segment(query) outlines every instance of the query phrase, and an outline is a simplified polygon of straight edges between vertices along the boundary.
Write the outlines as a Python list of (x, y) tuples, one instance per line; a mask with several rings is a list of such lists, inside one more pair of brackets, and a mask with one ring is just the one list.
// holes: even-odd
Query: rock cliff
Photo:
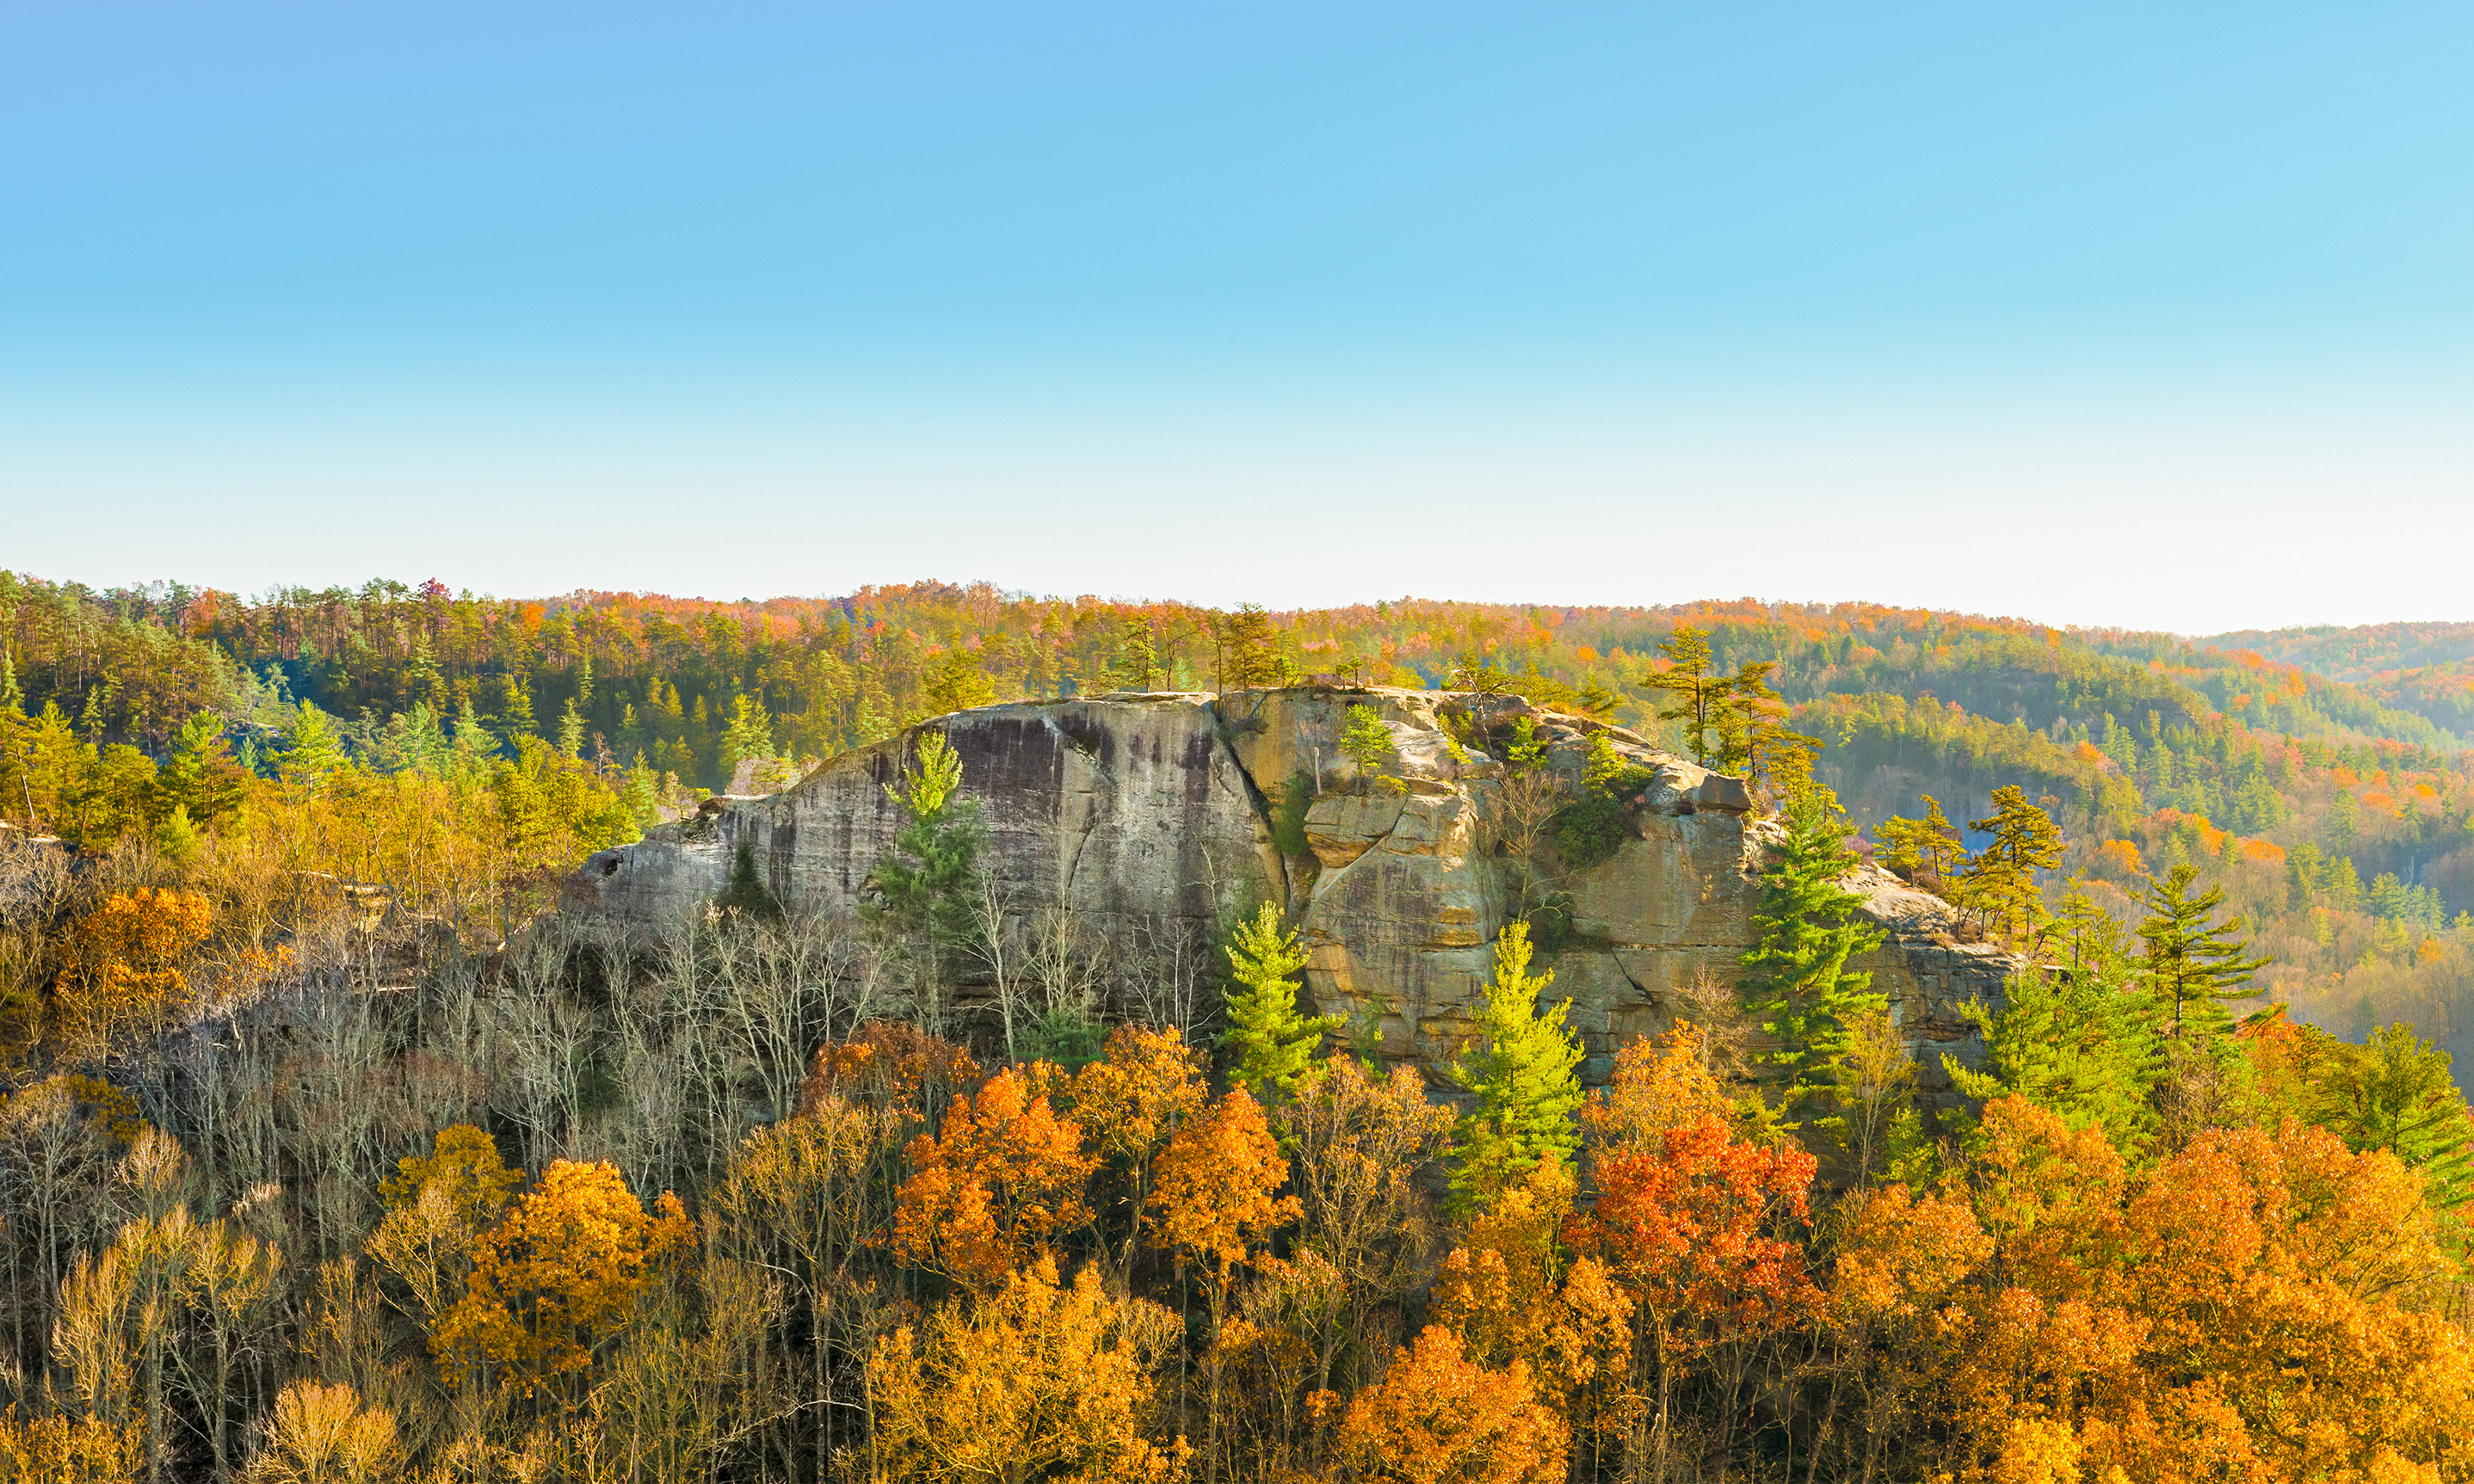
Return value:
[[(984, 862), (1013, 922), (1065, 915), (1091, 940), (1133, 953), (1173, 945), (1190, 961), (1220, 927), (1266, 898), (1282, 903), (1310, 951), (1309, 991), (1321, 1009), (1379, 1025), (1386, 1057), (1438, 1066), (1466, 1034), (1481, 998), (1492, 942), (1509, 916), (1552, 890), (1570, 923), (1550, 962), (1597, 1081), (1623, 1041), (1666, 1028), (1696, 984), (1725, 986), (1747, 945), (1765, 826), (1750, 821), (1743, 783), (1657, 750), (1630, 731), (1535, 707), (1516, 696), (1315, 686), (1210, 695), (1135, 694), (982, 707), (926, 722), (959, 753), (965, 795), (979, 801), (989, 831)], [(723, 801), (632, 846), (595, 855), (567, 883), (567, 909), (654, 924), (700, 909), (723, 889), (741, 846), (773, 894), (791, 911), (844, 912), (860, 904), (905, 818), (886, 794), (917, 732), (840, 755), (778, 796)], [(1888, 940), (1862, 962), (1889, 999), (1928, 1090), (1942, 1085), (1938, 1049), (1972, 1060), (1978, 1048), (1956, 1008), (1974, 994), (1997, 998), (2011, 962), (1993, 948), (1957, 943), (1947, 905), (1868, 866), (1851, 879)], [(1536, 837), (1523, 873), (1504, 844), (1535, 835), (1550, 800), (1512, 777), (1502, 761), (1524, 720), (1546, 770), (1577, 786), (1595, 732), (1631, 770), (1617, 841), (1606, 858), (1577, 869)], [(1364, 778), (1338, 750), (1350, 706), (1367, 706), (1383, 721), (1393, 751)]]

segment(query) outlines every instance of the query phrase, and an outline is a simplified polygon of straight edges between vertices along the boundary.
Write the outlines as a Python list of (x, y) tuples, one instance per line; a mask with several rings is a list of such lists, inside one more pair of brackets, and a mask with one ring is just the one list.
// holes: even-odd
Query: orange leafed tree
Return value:
[(2137, 1182), (2047, 1113), (2008, 1098), (1987, 1107), (1988, 1174), (1977, 1193), (1985, 1227), (2001, 1243), (1995, 1266), (2005, 1281), (1968, 1305), (1947, 1387), (1963, 1452), (1953, 1461), (1961, 1476), (2024, 1477), (2065, 1461), (2083, 1478), (2120, 1473), (2134, 1484), (2181, 1484), (2205, 1478), (2378, 1480), (2454, 1476), (2461, 1439), (2474, 1424), (2474, 1348), (2445, 1314), (2458, 1270), (2438, 1244), (2418, 1176), (2384, 1152), (2354, 1154), (2321, 1129), (2212, 1130)]
[(1501, 1370), (1485, 1369), (1468, 1360), (1459, 1335), (1440, 1326), (1428, 1326), (1410, 1348), (1398, 1350), (1385, 1377), (1351, 1400), (1338, 1433), (1339, 1449), (1360, 1477), (1401, 1481), (1405, 1484), (1557, 1484), (1565, 1474), (1570, 1431), (1562, 1417), (1536, 1398), (1526, 1365), (1516, 1359)]
[(909, 1259), (968, 1287), (988, 1291), (1030, 1263), (1046, 1241), (1090, 1221), (1084, 1191), (1096, 1161), (1083, 1152), (1080, 1127), (1056, 1113), (1045, 1096), (1034, 1095), (1025, 1074), (1008, 1067), (988, 1080), (976, 1094), (958, 1093), (939, 1135), (919, 1135), (906, 1150), (913, 1170), (900, 1191), (895, 1227), (896, 1249)]
[(190, 988), (186, 968), (191, 953), (212, 929), (212, 908), (204, 896), (176, 890), (143, 888), (113, 895), (77, 922), (69, 940), (69, 966), (59, 983), (58, 1016), (64, 1037), (81, 1045), (109, 1046), (125, 1031), (152, 1026), (187, 1003)]
[(1472, 1223), (1465, 1243), (1447, 1257), (1434, 1291), (1432, 1312), (1437, 1322), (1459, 1333), (1472, 1360), (1496, 1367), (1519, 1360), (1542, 1394), (1563, 1403), (1568, 1417), (1582, 1388), (1604, 1374), (1621, 1382), (1630, 1343), (1631, 1302), (1616, 1288), (1596, 1257), (1571, 1258), (1560, 1240), (1561, 1228), (1572, 1216), (1576, 1179), (1562, 1160), (1542, 1160)]
[(875, 1440), (885, 1477), (968, 1484), (1023, 1484), (1035, 1479), (1077, 1480), (1088, 1484), (1164, 1484), (1181, 1474), (1187, 1450), (1181, 1439), (1162, 1447), (1144, 1436), (1154, 1392), (1146, 1362), (1176, 1326), (1172, 1315), (1141, 1302), (1112, 1303), (1092, 1269), (1060, 1287), (1052, 1260), (1042, 1257), (984, 1302), (952, 1300), (934, 1310), (917, 1332), (906, 1327), (877, 1341), (866, 1368), (878, 1421)]
[(1119, 1259), (1126, 1262), (1140, 1240), (1154, 1159), (1178, 1128), (1201, 1108), (1209, 1093), (1200, 1057), (1177, 1034), (1128, 1025), (1111, 1032), (1098, 1059), (1083, 1067), (1071, 1079), (1069, 1112), (1103, 1162), (1104, 1213), (1124, 1212), (1125, 1249)]
[(1278, 1198), (1273, 1194), (1287, 1178), (1288, 1166), (1259, 1105), (1244, 1088), (1236, 1088), (1216, 1103), (1206, 1115), (1181, 1127), (1154, 1161), (1154, 1185), (1150, 1203), (1159, 1217), (1159, 1243), (1202, 1262), (1224, 1288), (1231, 1269), (1247, 1259), (1249, 1244), (1298, 1217), (1299, 1207), (1296, 1197)]
[(509, 1382), (529, 1394), (591, 1367), (596, 1347), (617, 1333), (664, 1257), (693, 1244), (693, 1233), (675, 1196), (665, 1192), (649, 1213), (613, 1164), (560, 1161), (478, 1242), (464, 1296), (446, 1316), (432, 1337), (433, 1350), (451, 1383), (461, 1385), (480, 1363), (505, 1370)]

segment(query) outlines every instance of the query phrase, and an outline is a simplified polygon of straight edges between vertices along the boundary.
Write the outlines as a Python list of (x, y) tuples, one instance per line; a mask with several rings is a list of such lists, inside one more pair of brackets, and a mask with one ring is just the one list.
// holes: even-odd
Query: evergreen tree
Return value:
[(1935, 797), (1922, 794), (1921, 801), (1927, 807), (1927, 817), (1920, 821), (1892, 815), (1874, 830), (1881, 849), (1881, 863), (1921, 889), (1947, 896), (1969, 855), (1963, 838)]
[(1275, 905), (1265, 901), (1252, 921), (1239, 922), (1226, 948), (1233, 984), (1226, 993), (1225, 1009), (1228, 1025), (1220, 1041), (1231, 1058), (1231, 1084), (1244, 1087), (1259, 1099), (1270, 1102), (1274, 1090), (1291, 1091), (1325, 1035), (1344, 1026), (1343, 1017), (1308, 1017), (1298, 1008), (1298, 976), (1308, 961), (1294, 930), (1282, 928)]
[(1152, 690), (1161, 668), (1150, 623), (1129, 615), (1123, 622), (1116, 661), (1111, 673), (1111, 682), (1122, 690), (1144, 692)]
[(1451, 1154), (1456, 1165), (1450, 1179), (1456, 1202), (1465, 1208), (1483, 1206), (1544, 1159), (1564, 1159), (1579, 1147), (1580, 1134), (1574, 1116), (1585, 1098), (1576, 1071), (1584, 1052), (1565, 1023), (1569, 998), (1544, 1009), (1540, 994), (1552, 984), (1553, 970), (1533, 976), (1528, 971), (1533, 952), (1525, 922), (1509, 922), (1498, 937), (1476, 1051), (1465, 1047), (1447, 1071), (1452, 1083), (1474, 1096), (1473, 1106), (1458, 1120)]
[(455, 769), (459, 776), (469, 778), (478, 776), (488, 761), (498, 754), (499, 746), (477, 713), (471, 697), (467, 696), (462, 702), (453, 731), (452, 748)]
[(2255, 971), (2271, 961), (2268, 958), (2244, 958), (2247, 943), (2239, 937), (2246, 925), (2239, 915), (2214, 925), (2207, 920), (2223, 903), (2222, 886), (2213, 886), (2196, 898), (2190, 895), (2196, 870), (2182, 864), (2161, 881), (2151, 883), (2147, 898), (2147, 917), (2138, 931), (2146, 948), (2147, 973), (2159, 1001), (2171, 1000), (2173, 1032), (2180, 1035), (2188, 1022), (2206, 1033), (2227, 1028), (2231, 1018), (2220, 1000), (2250, 997), (2259, 992), (2241, 992)]
[(2029, 802), (2018, 786), (2004, 786), (1993, 792), (1994, 816), (1969, 823), (1970, 830), (1992, 833), (1994, 839), (1971, 861), (1960, 882), (1959, 900), (2009, 942), (2039, 930), (2048, 917), (2036, 874), (2056, 868), (2063, 846), (2062, 833), (2043, 808)]
[(561, 718), (557, 744), (559, 753), (570, 758), (580, 758), (585, 730), (584, 719), (578, 711), (574, 700), (566, 702)]
[(1233, 690), (1285, 683), (1291, 668), (1279, 653), (1275, 631), (1269, 614), (1258, 605), (1245, 604), (1235, 612), (1221, 616), (1214, 627), (1219, 669), (1219, 689)]
[(1372, 708), (1363, 705), (1352, 705), (1347, 710), (1346, 728), (1338, 742), (1338, 749), (1354, 763), (1360, 781), (1380, 777), (1383, 763), (1394, 754), (1393, 734)]
[(330, 722), (313, 703), (303, 701), (297, 709), (280, 763), (284, 779), (316, 792), (347, 762), (340, 739)]
[(2399, 1021), (2377, 1030), (2362, 1047), (2334, 1043), (2331, 1066), (2318, 1079), (2309, 1115), (2359, 1153), (2379, 1148), (2424, 1171), (2431, 1183), (2429, 1198), (2436, 1206), (2455, 1209), (2474, 1194), (2474, 1122), (2450, 1072), (2450, 1054), (2418, 1038), (2412, 1026)]
[(1944, 1057), (1953, 1087), (1980, 1102), (2014, 1093), (2057, 1115), (2074, 1129), (2096, 1128), (2125, 1154), (2145, 1149), (2155, 1137), (2158, 1124), (2147, 1096), (2165, 1067), (2152, 993), (2142, 980), (2140, 964), (2123, 930), (2075, 888), (2057, 918), (2050, 941), (2057, 956), (2013, 976), (1999, 1014), (1978, 1000), (1964, 1006), (1961, 1014), (1984, 1035), (1984, 1065), (1974, 1069)]
[(158, 775), (158, 785), (160, 795), (198, 826), (209, 823), (238, 802), (245, 785), (245, 771), (232, 760), (220, 717), (202, 710), (184, 722)]
[(751, 845), (741, 841), (735, 850), (732, 872), (723, 891), (715, 900), (715, 906), (724, 911), (740, 913), (751, 918), (766, 921), (777, 921), (784, 915), (780, 902), (764, 882), (754, 862)]
[(750, 759), (768, 760), (776, 754), (771, 718), (760, 699), (741, 693), (734, 698), (732, 716), (723, 739), (723, 768), (735, 778), (741, 763)]
[(1790, 1110), (1820, 1107), (1833, 1091), (1854, 1027), (1861, 1017), (1886, 1010), (1886, 996), (1870, 991), (1871, 974), (1846, 969), (1850, 958), (1880, 946), (1882, 932), (1855, 915), (1861, 898), (1839, 884), (1855, 863), (1846, 846), (1852, 832), (1831, 789), (1809, 781), (1787, 800), (1780, 820), (1783, 832), (1764, 868), (1761, 896), (1751, 920), (1756, 942), (1742, 956), (1738, 993), (1746, 1013), (1772, 1044), (1755, 1056), (1758, 1063), (1778, 1068), (1783, 1077), (1783, 1100)]
[(913, 762), (906, 765), (895, 783), (885, 785), (887, 796), (908, 814), (908, 822), (896, 835), (892, 854), (879, 862), (871, 875), (877, 898), (862, 909), (866, 918), (909, 935), (928, 1028), (940, 1029), (936, 999), (942, 989), (942, 966), (947, 953), (969, 946), (979, 926), (974, 908), (978, 876), (976, 861), (985, 837), (975, 802), (957, 798), (962, 778), (960, 756), (939, 732), (927, 731), (917, 741)]
[(1711, 673), (1711, 653), (1706, 633), (1689, 625), (1680, 626), (1659, 645), (1672, 663), (1667, 670), (1646, 672), (1639, 682), (1644, 687), (1673, 698), (1673, 705), (1657, 712), (1661, 720), (1685, 722), (1686, 746), (1698, 764), (1712, 765), (1715, 745), (1710, 738), (1729, 689), (1729, 681)]
[(164, 855), (176, 865), (186, 866), (195, 856), (201, 845), (201, 834), (192, 822), (184, 805), (176, 803), (157, 826), (156, 843)]
[(538, 729), (529, 690), (519, 676), (511, 671), (501, 676), (501, 706), (499, 719), (502, 733), (512, 749), (521, 738), (538, 735)]
[(929, 673), (926, 683), (928, 701), (935, 714), (947, 714), (991, 704), (995, 699), (995, 683), (984, 671), (977, 656), (958, 642), (949, 646)]

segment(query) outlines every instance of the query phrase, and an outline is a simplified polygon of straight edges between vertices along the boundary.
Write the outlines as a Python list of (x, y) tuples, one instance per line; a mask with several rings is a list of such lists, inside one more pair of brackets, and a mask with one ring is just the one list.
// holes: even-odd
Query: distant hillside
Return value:
[(2245, 631), (2219, 635), (2198, 642), (2224, 648), (2249, 648), (2270, 658), (2356, 684), (2389, 706), (2424, 717), (2462, 737), (2474, 738), (2474, 622), (2392, 623), (2353, 628), (2321, 627), (2280, 631)]

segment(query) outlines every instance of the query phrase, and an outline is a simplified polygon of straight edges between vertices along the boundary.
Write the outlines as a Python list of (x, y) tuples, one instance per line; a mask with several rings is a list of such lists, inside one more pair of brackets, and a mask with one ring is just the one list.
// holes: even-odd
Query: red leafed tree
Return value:
[(1674, 1385), (1686, 1367), (1705, 1366), (1718, 1385), (1719, 1418), (1734, 1416), (1759, 1346), (1802, 1316), (1816, 1297), (1799, 1245), (1783, 1233), (1805, 1222), (1815, 1160), (1798, 1149), (1769, 1147), (1735, 1139), (1723, 1118), (1713, 1113), (1598, 1155), (1593, 1170), (1602, 1194), (1593, 1210), (1573, 1223), (1569, 1237), (1576, 1248), (1600, 1258), (1633, 1302), (1637, 1365), (1652, 1372), (1656, 1390), (1648, 1448), (1659, 1457), (1671, 1446)]

